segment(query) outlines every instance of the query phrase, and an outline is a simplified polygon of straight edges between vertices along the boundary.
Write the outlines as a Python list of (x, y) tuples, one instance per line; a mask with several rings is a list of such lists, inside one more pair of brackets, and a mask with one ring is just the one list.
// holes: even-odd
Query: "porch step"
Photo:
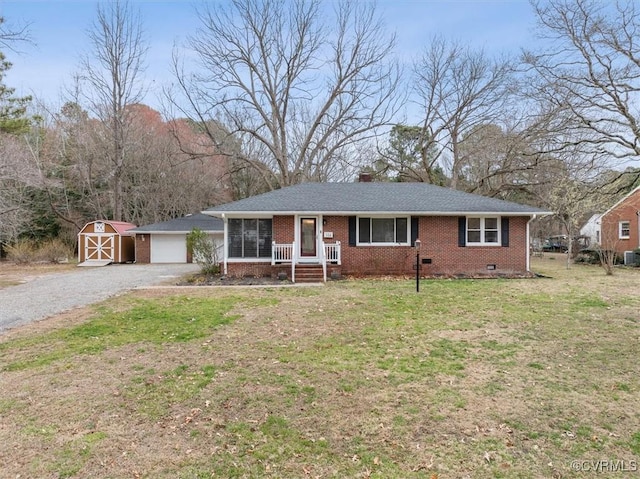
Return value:
[(322, 265), (296, 265), (295, 274), (295, 282), (304, 283), (310, 283), (323, 282), (324, 277)]

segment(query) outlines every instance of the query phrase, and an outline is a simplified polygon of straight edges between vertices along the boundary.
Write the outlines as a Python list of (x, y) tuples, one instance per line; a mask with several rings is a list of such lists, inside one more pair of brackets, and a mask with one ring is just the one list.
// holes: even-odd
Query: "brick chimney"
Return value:
[(359, 174), (359, 182), (372, 182), (372, 177), (371, 173), (369, 173), (363, 172)]

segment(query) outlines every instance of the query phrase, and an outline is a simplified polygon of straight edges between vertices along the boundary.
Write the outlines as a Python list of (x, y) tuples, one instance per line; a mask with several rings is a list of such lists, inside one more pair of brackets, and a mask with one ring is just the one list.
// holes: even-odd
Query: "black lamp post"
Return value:
[(414, 244), (416, 251), (416, 292), (419, 292), (420, 276), (420, 245), (421, 243), (419, 239), (416, 239)]

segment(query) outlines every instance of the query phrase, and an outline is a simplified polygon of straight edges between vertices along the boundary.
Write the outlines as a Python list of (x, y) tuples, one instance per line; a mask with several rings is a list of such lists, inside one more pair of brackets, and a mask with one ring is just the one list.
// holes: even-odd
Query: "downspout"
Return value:
[(530, 227), (530, 223), (538, 216), (535, 214), (533, 214), (528, 222), (527, 221), (526, 228), (526, 270), (527, 272), (531, 272), (530, 267), (530, 254), (531, 250)]
[(640, 249), (640, 210), (637, 210), (636, 213), (637, 217), (637, 221), (638, 239), (638, 244), (637, 248)]
[(222, 216), (224, 227), (223, 250), (223, 273), (225, 276), (229, 273), (227, 272), (228, 252), (228, 220), (223, 212)]

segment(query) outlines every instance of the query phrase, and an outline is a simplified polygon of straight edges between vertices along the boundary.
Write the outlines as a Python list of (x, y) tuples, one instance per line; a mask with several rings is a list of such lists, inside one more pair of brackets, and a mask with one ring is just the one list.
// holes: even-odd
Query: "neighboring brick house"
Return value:
[(285, 273), (292, 280), (314, 279), (345, 275), (415, 275), (416, 254), (415, 241), (419, 238), (423, 276), (482, 275), (509, 275), (529, 273), (529, 223), (534, 217), (550, 213), (536, 208), (422, 183), (392, 183), (360, 182), (356, 183), (304, 183), (211, 208), (202, 212), (224, 219), (224, 272), (230, 276), (274, 276)]
[(601, 244), (604, 249), (614, 250), (619, 254), (625, 257), (625, 262), (634, 250), (640, 248), (640, 185), (619, 201), (603, 214), (601, 218)]

